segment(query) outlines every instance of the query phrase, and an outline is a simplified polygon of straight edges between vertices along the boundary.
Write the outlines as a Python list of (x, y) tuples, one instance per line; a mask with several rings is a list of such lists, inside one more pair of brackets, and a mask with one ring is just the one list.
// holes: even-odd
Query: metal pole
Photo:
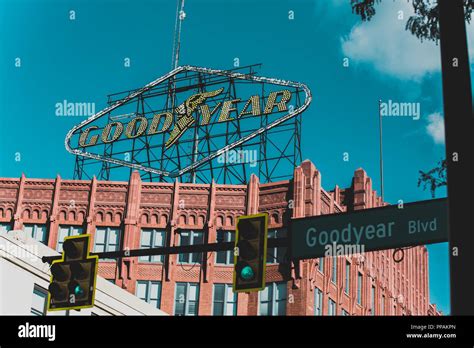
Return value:
[[(225, 251), (233, 250), (235, 247), (235, 242), (224, 242), (222, 243), (213, 243), (197, 245), (192, 245), (168, 247), (163, 247), (143, 249), (123, 250), (98, 253), (90, 253), (91, 257), (97, 255), (101, 259), (121, 258), (128, 257), (151, 256), (190, 253)], [(267, 248), (280, 247), (288, 247), (288, 238), (269, 238), (267, 242)], [(50, 263), (55, 260), (59, 260), (63, 257), (59, 255), (57, 256), (45, 256), (41, 258), (44, 263)]]
[(384, 184), (383, 169), (383, 152), (382, 131), (382, 121), (381, 108), (381, 104), (382, 100), (380, 98), (379, 100), (379, 139), (380, 145), (379, 143), (380, 148), (379, 153), (380, 151), (380, 179), (381, 193), (382, 203), (384, 200), (384, 189), (383, 182)]
[(173, 42), (172, 63), (172, 68), (173, 70), (177, 68), (179, 63), (180, 41), (181, 30), (182, 22), (183, 21), (185, 17), (184, 6), (184, 0), (177, 0), (177, 7), (175, 27), (174, 38)]

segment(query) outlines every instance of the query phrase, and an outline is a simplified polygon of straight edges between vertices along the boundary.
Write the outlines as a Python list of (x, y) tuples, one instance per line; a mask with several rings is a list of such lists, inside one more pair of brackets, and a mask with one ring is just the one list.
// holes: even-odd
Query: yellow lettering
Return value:
[[(154, 115), (153, 119), (150, 126), (148, 133), (148, 135), (153, 135), (157, 134), (162, 133), (168, 130), (172, 123), (173, 117), (172, 113), (168, 112), (163, 113)], [(162, 129), (161, 130), (157, 130), (160, 123), (162, 117), (166, 117), (165, 118)]]
[[(274, 107), (277, 106), (279, 112), (286, 111), (287, 109), (286, 103), (291, 99), (291, 92), (287, 90), (281, 90), (283, 91), (271, 92), (268, 98), (267, 103), (264, 110), (264, 114), (268, 114), (273, 112)], [(278, 102), (276, 102), (276, 99), (279, 94), (283, 95), (282, 96), (281, 100)]]
[(88, 128), (81, 134), (79, 141), (79, 146), (84, 147), (96, 145), (98, 139), (98, 135), (93, 135), (88, 143), (86, 143), (86, 141), (90, 131), (94, 129), (98, 129), (98, 127), (96, 126), (92, 126)]
[(231, 111), (236, 111), (238, 110), (234, 107), (232, 107), (232, 103), (233, 104), (240, 101), (242, 99), (234, 99), (232, 100), (224, 101), (219, 119), (218, 118), (218, 122), (223, 122), (228, 121), (233, 119), (229, 117)]
[[(241, 112), (238, 117), (240, 118), (244, 115), (248, 115), (252, 114), (253, 116), (257, 116), (261, 115), (260, 102), (258, 94), (253, 96), (251, 96), (244, 106)], [(247, 110), (250, 105), (251, 105), (251, 110), (247, 111)]]
[[(123, 127), (122, 123), (118, 122), (112, 122), (108, 124), (107, 124), (102, 133), (102, 141), (105, 143), (110, 143), (118, 139), (121, 135), (123, 131)], [(112, 128), (115, 125), (115, 129), (113, 135), (111, 139), (108, 139)]]
[[(147, 127), (148, 121), (146, 118), (142, 117), (136, 117), (129, 122), (126, 128), (125, 135), (129, 138), (135, 138), (141, 136), (145, 131)], [(140, 122), (138, 129), (136, 129), (136, 125), (139, 120)], [(132, 134), (133, 131), (136, 131), (136, 134)]]
[(206, 104), (201, 105), (200, 107), (202, 116), (202, 120), (201, 125), (205, 125), (209, 124), (211, 116), (216, 112), (218, 108), (221, 104), (221, 102), (219, 102), (214, 108), (211, 112), (210, 109), (208, 105)]

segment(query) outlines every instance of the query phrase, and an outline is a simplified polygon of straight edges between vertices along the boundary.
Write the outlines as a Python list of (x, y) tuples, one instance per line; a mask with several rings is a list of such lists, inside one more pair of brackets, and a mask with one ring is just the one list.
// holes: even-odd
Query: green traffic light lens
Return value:
[(84, 294), (84, 291), (80, 285), (76, 285), (74, 288), (74, 293), (76, 296), (80, 296)]
[(254, 278), (255, 274), (253, 269), (249, 266), (244, 266), (246, 267), (243, 267), (240, 273), (241, 278), (245, 280), (251, 280)]

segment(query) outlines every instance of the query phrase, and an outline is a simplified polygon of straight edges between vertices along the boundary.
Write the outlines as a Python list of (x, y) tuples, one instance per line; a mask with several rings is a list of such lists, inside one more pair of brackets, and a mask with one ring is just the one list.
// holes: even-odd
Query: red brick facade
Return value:
[[(78, 225), (93, 236), (99, 226), (119, 227), (122, 231), (121, 248), (136, 249), (140, 247), (140, 228), (158, 228), (166, 230), (167, 245), (173, 246), (179, 243), (178, 229), (203, 230), (205, 242), (216, 242), (218, 229), (235, 230), (236, 219), (239, 215), (269, 212), (269, 229), (284, 228), (292, 217), (303, 217), (376, 207), (384, 204), (372, 187), (372, 182), (363, 169), (356, 170), (351, 187), (326, 191), (321, 187), (321, 174), (310, 161), (306, 161), (295, 169), (293, 180), (262, 184), (253, 175), (248, 185), (238, 185), (167, 183), (144, 183), (137, 172), (132, 174), (129, 182), (62, 180), (59, 176), (54, 180), (47, 179), (7, 178), (0, 179), (0, 223), (9, 223), (13, 229), (22, 229), (24, 223), (45, 224), (48, 230), (47, 245), (56, 249), (59, 225)], [(375, 315), (436, 315), (440, 313), (429, 303), (428, 256), (425, 246), (407, 249), (402, 263), (394, 263), (392, 256), (393, 250), (365, 253), (364, 257), (337, 257), (337, 282), (331, 282), (332, 258), (325, 258), (323, 273), (318, 270), (319, 259), (301, 261), (294, 267), (284, 264), (268, 264), (267, 269), (267, 282), (287, 282), (286, 315), (314, 315), (315, 291), (321, 290), (321, 314), (328, 315), (328, 298), (334, 300), (336, 313), (341, 314), (343, 310), (351, 315), (371, 315), (372, 290), (375, 294)], [(212, 315), (213, 283), (232, 283), (232, 266), (215, 265), (215, 253), (204, 254), (205, 263), (193, 267), (177, 265), (177, 255), (172, 255), (162, 263), (141, 263), (137, 258), (123, 259), (118, 268), (114, 262), (101, 261), (99, 272), (105, 278), (114, 279), (116, 284), (134, 293), (137, 280), (161, 280), (161, 309), (169, 314), (174, 312), (175, 282), (195, 282), (200, 284), (198, 315)], [(237, 303), (237, 315), (257, 315), (259, 306), (258, 293), (239, 293)], [(345, 293), (346, 263), (351, 267), (349, 294)], [(358, 273), (362, 275), (361, 304), (357, 302)]]

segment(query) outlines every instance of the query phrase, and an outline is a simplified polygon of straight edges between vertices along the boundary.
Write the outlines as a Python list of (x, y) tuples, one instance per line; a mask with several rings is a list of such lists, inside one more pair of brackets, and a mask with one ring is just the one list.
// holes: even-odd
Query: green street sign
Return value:
[(405, 204), (401, 207), (394, 205), (345, 213), (310, 217), (291, 220), (291, 259), (299, 259), (316, 258), (324, 256), (332, 256), (419, 245), (444, 242), (448, 241), (448, 213), (447, 198), (428, 200)]

